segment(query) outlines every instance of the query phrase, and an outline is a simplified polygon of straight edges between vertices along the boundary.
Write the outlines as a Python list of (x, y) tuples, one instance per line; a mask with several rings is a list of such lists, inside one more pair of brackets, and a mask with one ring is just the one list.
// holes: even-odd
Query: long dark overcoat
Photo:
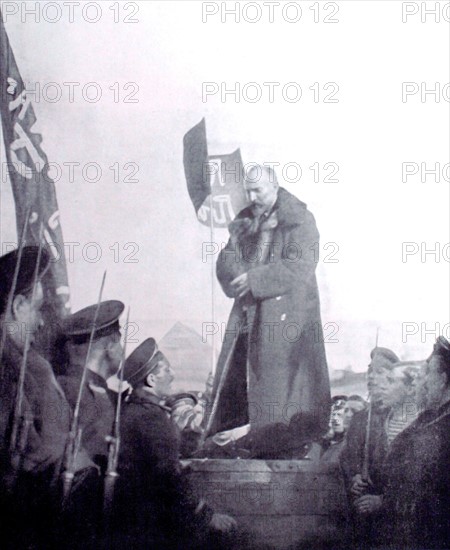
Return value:
[[(219, 255), (217, 263), (217, 277), (227, 297), (234, 297), (230, 282), (240, 274), (247, 272), (251, 293), (242, 299), (236, 299), (230, 315), (217, 367), (213, 395), (217, 395), (217, 391), (228, 356), (232, 354), (229, 372), (219, 402), (218, 412), (211, 432), (231, 428), (250, 420), (253, 429), (277, 422), (287, 423), (296, 412), (308, 410), (315, 413), (319, 422), (326, 426), (329, 414), (330, 389), (321, 320), (319, 296), (315, 273), (318, 260), (319, 237), (314, 218), (304, 204), (281, 187), (273, 210), (276, 214), (276, 226), (262, 236), (260, 231), (253, 237), (241, 237), (236, 245), (231, 239)], [(252, 209), (246, 208), (237, 216), (237, 220), (254, 220)], [(241, 331), (247, 325), (247, 335), (240, 338), (232, 353), (236, 331)]]
[(450, 401), (436, 411), (426, 411), (413, 423), (394, 439), (389, 453), (386, 459), (385, 471), (387, 477), (384, 498), (385, 543), (393, 548), (424, 549), (437, 548), (441, 549), (450, 548)]

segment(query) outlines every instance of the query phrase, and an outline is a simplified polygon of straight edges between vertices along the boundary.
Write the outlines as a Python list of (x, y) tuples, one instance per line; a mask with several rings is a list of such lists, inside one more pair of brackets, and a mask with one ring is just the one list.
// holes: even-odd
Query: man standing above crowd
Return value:
[(424, 549), (438, 549), (450, 548), (450, 355), (450, 342), (441, 336), (437, 341), (432, 353), (419, 377), (417, 390), (418, 404), (426, 410), (393, 441), (385, 466), (386, 482), (384, 501), (384, 524), (385, 542), (391, 548)]
[(319, 237), (314, 218), (303, 203), (279, 185), (274, 170), (268, 167), (255, 165), (248, 171), (244, 185), (251, 205), (241, 211), (229, 227), (230, 240), (219, 256), (217, 263), (217, 276), (226, 295), (235, 300), (229, 319), (214, 381), (213, 398), (218, 400), (217, 414), (210, 433), (234, 428), (250, 423), (252, 431), (274, 423), (287, 423), (296, 413), (307, 411), (315, 415), (318, 423), (325, 430), (328, 422), (330, 399), (330, 388), (321, 323), (319, 297), (315, 271), (318, 259), (316, 255)]

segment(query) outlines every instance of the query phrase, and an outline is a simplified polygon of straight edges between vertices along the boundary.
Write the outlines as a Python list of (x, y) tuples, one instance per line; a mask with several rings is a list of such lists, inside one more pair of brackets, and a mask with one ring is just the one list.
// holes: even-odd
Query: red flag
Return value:
[(188, 190), (199, 220), (203, 225), (211, 226), (211, 202), (213, 211), (212, 223), (213, 227), (227, 228), (229, 224), (242, 209), (246, 207), (248, 203), (243, 186), (243, 167), (240, 150), (238, 149), (229, 155), (208, 155), (205, 121), (204, 119), (190, 130), (184, 137), (184, 164)]
[(57, 319), (69, 313), (69, 289), (64, 249), (54, 182), (48, 175), (49, 169), (47, 156), (41, 147), (42, 136), (33, 132), (36, 117), (31, 101), (28, 96), (11, 48), (0, 12), (0, 109), (7, 161), (7, 169), (11, 183), (15, 203), (17, 228), (19, 236), (24, 225), (24, 218), (29, 208), (31, 213), (26, 234), (26, 244), (37, 244), (39, 240), (39, 229), (42, 222), (44, 229), (44, 237), (53, 258), (50, 268), (42, 281), (46, 295), (46, 302), (49, 306), (46, 316), (53, 320)]

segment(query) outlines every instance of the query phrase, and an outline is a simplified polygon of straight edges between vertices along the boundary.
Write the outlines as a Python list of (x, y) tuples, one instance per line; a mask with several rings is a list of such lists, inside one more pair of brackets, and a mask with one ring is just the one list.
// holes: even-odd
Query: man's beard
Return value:
[(253, 203), (251, 206), (251, 208), (252, 212), (255, 217), (259, 217), (266, 211), (267, 207), (264, 205)]

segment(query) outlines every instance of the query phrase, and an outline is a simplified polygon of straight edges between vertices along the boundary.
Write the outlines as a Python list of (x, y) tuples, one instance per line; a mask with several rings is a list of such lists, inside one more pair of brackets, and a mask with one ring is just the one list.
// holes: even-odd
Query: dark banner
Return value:
[(1, 170), (8, 173), (12, 188), (16, 212), (17, 234), (21, 235), (26, 215), (30, 212), (26, 232), (26, 244), (38, 244), (41, 224), (43, 224), (43, 235), (46, 246), (52, 256), (51, 266), (43, 280), (47, 309), (46, 316), (53, 321), (69, 313), (69, 289), (61, 226), (54, 182), (48, 175), (49, 169), (47, 156), (41, 147), (42, 137), (32, 131), (36, 121), (34, 109), (28, 96), (11, 48), (0, 13), (0, 109), (6, 155), (6, 161)]

